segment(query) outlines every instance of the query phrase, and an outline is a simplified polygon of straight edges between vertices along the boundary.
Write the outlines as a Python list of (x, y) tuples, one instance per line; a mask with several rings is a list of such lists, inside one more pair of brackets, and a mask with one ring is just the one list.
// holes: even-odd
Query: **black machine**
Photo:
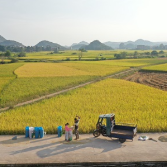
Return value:
[(115, 123), (115, 114), (103, 114), (105, 115), (100, 115), (98, 121), (96, 125), (96, 130), (94, 130), (93, 135), (96, 137), (100, 136), (101, 133), (104, 137), (105, 136), (116, 138), (119, 138), (119, 141), (122, 143), (126, 141), (126, 139), (129, 139), (133, 141), (134, 136), (136, 136), (137, 130), (137, 125), (133, 124), (117, 123)]

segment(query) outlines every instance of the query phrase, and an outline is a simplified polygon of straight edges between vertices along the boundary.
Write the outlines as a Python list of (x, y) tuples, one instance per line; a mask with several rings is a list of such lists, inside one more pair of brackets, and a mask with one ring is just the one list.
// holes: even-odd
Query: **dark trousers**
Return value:
[(79, 133), (78, 129), (75, 129), (74, 132), (77, 140), (78, 138), (79, 140)]

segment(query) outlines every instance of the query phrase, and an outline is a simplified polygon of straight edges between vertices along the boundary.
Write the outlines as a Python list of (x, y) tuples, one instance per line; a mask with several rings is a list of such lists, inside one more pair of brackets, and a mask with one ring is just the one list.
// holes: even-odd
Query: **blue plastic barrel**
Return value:
[(61, 137), (62, 135), (62, 126), (58, 126), (57, 128), (58, 132), (58, 137)]
[(39, 132), (40, 134), (39, 128), (40, 127), (35, 127), (35, 138), (39, 138)]
[(29, 129), (28, 125), (25, 129), (25, 137), (28, 138), (29, 136)]
[(40, 138), (43, 138), (44, 136), (44, 131), (43, 127), (39, 127), (39, 134)]

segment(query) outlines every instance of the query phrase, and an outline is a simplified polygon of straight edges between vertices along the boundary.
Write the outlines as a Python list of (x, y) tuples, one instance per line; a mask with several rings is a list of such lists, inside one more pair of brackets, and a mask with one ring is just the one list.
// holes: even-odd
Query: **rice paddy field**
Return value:
[[(22, 60), (37, 61), (43, 60), (48, 61), (66, 60), (67, 58), (71, 60), (78, 60), (78, 57), (80, 53), (80, 51), (76, 50), (67, 50), (65, 51), (61, 51), (58, 53), (53, 53), (53, 51), (48, 52), (50, 51), (36, 52), (28, 53), (27, 52), (26, 57), (22, 57), (18, 59)], [(94, 51), (88, 50), (90, 51), (83, 52), (82, 60), (94, 60), (98, 58), (99, 59), (103, 58), (110, 59), (114, 59), (114, 54), (118, 54), (122, 52), (126, 52), (128, 55), (128, 57), (133, 57), (133, 52), (134, 54), (135, 50), (100, 50)], [(140, 50), (136, 51), (138, 52), (139, 56), (142, 55), (146, 52), (150, 52), (150, 54), (152, 50), (144, 51)], [(167, 51), (164, 51), (164, 56), (166, 56), (167, 55)]]
[(75, 61), (56, 63), (42, 63), (44, 62), (28, 63), (22, 62), (11, 64), (5, 64), (0, 66), (0, 73), (1, 77), (0, 78), (1, 82), (0, 83), (0, 107), (12, 106), (18, 103), (33, 99), (51, 93), (83, 83), (89, 81), (103, 77), (109, 75), (125, 70), (129, 69), (131, 67), (136, 67), (143, 66), (160, 63), (167, 61), (166, 59), (126, 59), (122, 60), (117, 60), (95, 61)]
[[(167, 92), (155, 88), (119, 79), (108, 79), (101, 81), (99, 79), (109, 75), (123, 71), (133, 67), (143, 67), (143, 69), (152, 68), (148, 70), (157, 70), (166, 72), (165, 69), (167, 59), (151, 58), (153, 59), (129, 59), (115, 60), (93, 61), (66, 61), (58, 63), (48, 62), (25, 62), (21, 61), (17, 63), (0, 65), (0, 107), (12, 106), (18, 103), (33, 99), (41, 96), (78, 85), (85, 82), (98, 79), (99, 81), (95, 83), (69, 92), (64, 94), (29, 105), (20, 107), (3, 112), (0, 113), (0, 134), (24, 134), (24, 128), (27, 126), (43, 126), (43, 127), (47, 133), (56, 133), (58, 125), (63, 125), (68, 122), (73, 126), (73, 120), (76, 115), (81, 116), (80, 129), (80, 133), (90, 133), (94, 130), (99, 114), (114, 113), (116, 114), (116, 122), (133, 123), (138, 124), (138, 132), (160, 132), (167, 131), (167, 116), (166, 111), (167, 105), (166, 101), (167, 97)], [(44, 60), (46, 56), (46, 52), (42, 52), (35, 55), (34, 58), (40, 58)], [(92, 51), (92, 55), (90, 57), (101, 53), (103, 51)], [(112, 53), (113, 55), (114, 51), (104, 51), (105, 55)], [(31, 54), (27, 57), (33, 57)], [(60, 55), (65, 57), (69, 55), (67, 55)], [(54, 55), (50, 56), (53, 58)]]
[(159, 72), (167, 72), (167, 64), (160, 64), (158, 65), (150, 66), (142, 68), (142, 70), (146, 71)]
[(116, 114), (116, 122), (133, 123), (137, 124), (138, 128), (138, 132), (159, 132), (166, 131), (167, 127), (167, 116), (166, 111), (167, 105), (166, 101), (167, 97), (167, 93), (163, 91), (156, 89), (143, 85), (127, 81), (115, 79), (107, 79), (96, 83), (92, 84), (85, 87), (74, 90), (62, 95), (33, 104), (22, 107), (16, 108), (0, 114), (0, 134), (23, 134), (25, 126), (43, 126), (43, 127), (47, 133), (56, 133), (57, 128), (60, 124), (64, 127), (64, 123), (68, 122), (73, 126), (73, 120), (77, 113), (77, 115), (81, 116), (80, 127), (80, 133), (91, 133), (95, 128), (95, 127), (99, 114), (114, 113)]
[[(0, 106), (2, 107), (9, 106), (13, 106), (14, 104), (35, 98), (57, 91), (74, 86), (89, 81), (108, 75), (121, 71), (128, 69), (130, 67), (117, 66), (98, 64), (87, 64), (82, 62), (77, 65), (76, 66), (77, 62), (73, 63), (31, 63), (19, 64), (21, 63), (15, 64), (19, 67), (13, 70), (11, 75), (13, 76), (13, 80), (11, 80), (10, 84), (6, 84), (3, 76), (0, 86), (1, 91), (0, 96)], [(9, 64), (3, 64), (0, 68), (7, 68)], [(4, 76), (8, 76), (7, 74), (3, 74)]]

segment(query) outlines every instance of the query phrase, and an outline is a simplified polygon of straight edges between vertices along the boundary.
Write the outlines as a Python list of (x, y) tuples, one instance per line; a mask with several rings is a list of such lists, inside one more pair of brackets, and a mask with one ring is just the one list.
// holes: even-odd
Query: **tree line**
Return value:
[(0, 53), (0, 57), (1, 61), (0, 63), (3, 64), (6, 62), (3, 60), (7, 59), (11, 60), (11, 63), (17, 62), (19, 60), (16, 58), (21, 57), (26, 57), (26, 53), (24, 51), (18, 52), (20, 53), (14, 54), (12, 57), (12, 54), (10, 50), (7, 50), (7, 51)]
[(23, 47), (15, 46), (4, 46), (0, 45), (0, 51), (3, 52), (7, 51), (8, 50), (12, 52), (32, 52), (47, 51), (53, 51), (53, 48), (50, 46), (43, 47), (35, 46), (27, 46)]
[(134, 53), (132, 53), (122, 52), (118, 54), (114, 54), (114, 56), (116, 59), (120, 59), (133, 58), (152, 58), (157, 56), (164, 57), (166, 57), (162, 54), (166, 53), (162, 50), (160, 51), (159, 52), (155, 50), (154, 50), (150, 52), (139, 53), (138, 51), (134, 51)]

